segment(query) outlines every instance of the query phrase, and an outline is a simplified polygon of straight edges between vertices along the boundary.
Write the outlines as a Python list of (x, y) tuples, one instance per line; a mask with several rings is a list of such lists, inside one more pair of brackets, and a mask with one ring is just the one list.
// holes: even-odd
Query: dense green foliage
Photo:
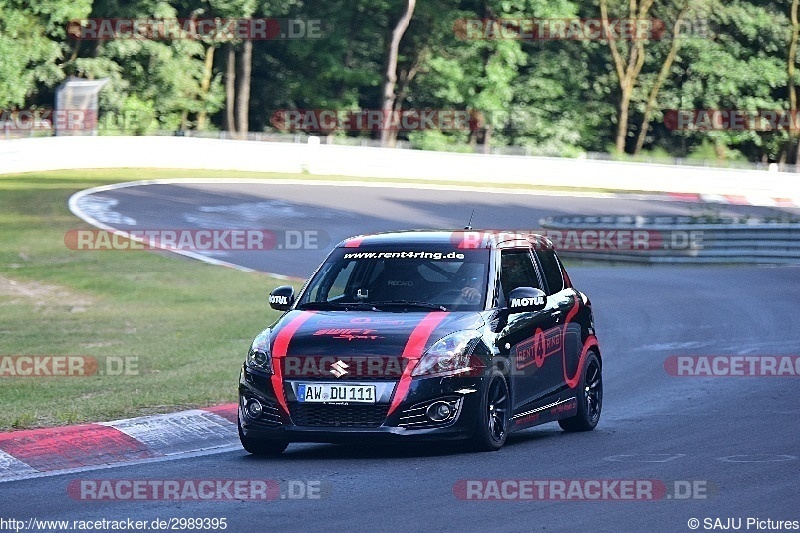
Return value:
[[(477, 117), (478, 130), (400, 132), (400, 137), (421, 148), (458, 149), (457, 145), (520, 146), (535, 154), (573, 156), (587, 151), (645, 153), (704, 159), (795, 162), (797, 148), (788, 131), (672, 131), (665, 122), (666, 109), (791, 110), (793, 28), (791, 12), (797, 0), (419, 0), (400, 43), (397, 68), (397, 108), (467, 110)], [(135, 115), (139, 120), (125, 126), (126, 133), (177, 129), (228, 130), (271, 131), (274, 111), (285, 109), (382, 109), (387, 60), (392, 32), (408, 3), (401, 0), (0, 0), (0, 109), (52, 105), (55, 86), (69, 76), (111, 79), (101, 94), (101, 113)], [(241, 40), (77, 40), (66, 35), (69, 20), (102, 17), (248, 17), (252, 16), (322, 20), (320, 39), (253, 40), (250, 54)], [(609, 18), (658, 19), (667, 31), (662, 38), (645, 40), (467, 38), (459, 29), (462, 19), (594, 19), (605, 9)], [(242, 66), (251, 65), (250, 89), (242, 85)], [(379, 138), (376, 132), (336, 132), (335, 134)], [(677, 20), (685, 37), (671, 36)], [(235, 105), (243, 105), (244, 116), (234, 115)], [(226, 73), (238, 73), (235, 79), (226, 85)]]

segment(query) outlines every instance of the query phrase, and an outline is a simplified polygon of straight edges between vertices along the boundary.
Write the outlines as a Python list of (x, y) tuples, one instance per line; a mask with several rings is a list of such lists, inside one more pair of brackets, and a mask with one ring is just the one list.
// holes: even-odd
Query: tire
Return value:
[(482, 388), (478, 419), (476, 423), (476, 427), (470, 442), (471, 448), (476, 451), (498, 451), (506, 441), (508, 431), (510, 397), (506, 377), (494, 367), (490, 372), (487, 378), (486, 386)]
[(601, 365), (598, 358), (594, 352), (589, 352), (578, 389), (577, 402), (577, 412), (575, 416), (557, 421), (564, 431), (571, 432), (589, 431), (594, 429), (599, 421), (602, 409), (603, 390)]
[(258, 440), (247, 437), (243, 434), (240, 421), (237, 418), (237, 423), (240, 441), (244, 449), (251, 454), (261, 456), (276, 456), (281, 454), (288, 446), (288, 441), (263, 439)]

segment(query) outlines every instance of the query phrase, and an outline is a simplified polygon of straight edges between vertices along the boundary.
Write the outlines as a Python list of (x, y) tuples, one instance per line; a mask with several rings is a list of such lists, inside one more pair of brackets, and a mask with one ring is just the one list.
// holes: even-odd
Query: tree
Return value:
[[(610, 26), (608, 12), (608, 0), (599, 0), (600, 9), (604, 35), (607, 39), (621, 91), (619, 103), (619, 111), (617, 121), (617, 130), (615, 138), (615, 149), (617, 153), (624, 153), (628, 129), (630, 103), (638, 78), (646, 59), (645, 39), (637, 37), (630, 40), (626, 50), (620, 51), (619, 39), (615, 35)], [(641, 20), (647, 19), (654, 0), (630, 0), (627, 14), (629, 18)]]
[(669, 51), (663, 61), (657, 77), (651, 88), (645, 107), (644, 114), (634, 150), (633, 154), (638, 155), (641, 151), (644, 145), (648, 132), (653, 112), (654, 112), (658, 95), (663, 85), (678, 54), (682, 38), (680, 35), (682, 23), (689, 10), (690, 5), (689, 0), (684, 0), (675, 19), (672, 29)]
[[(755, 114), (762, 110), (780, 111), (787, 109), (786, 89), (787, 83), (786, 49), (790, 31), (790, 23), (786, 13), (778, 8), (779, 3), (739, 1), (735, 2), (719, 2), (708, 15), (715, 31), (711, 38), (686, 40), (681, 49), (682, 61), (674, 70), (671, 87), (665, 87), (664, 99), (672, 108), (710, 110), (736, 110), (742, 113)], [(710, 142), (719, 160), (723, 161), (741, 156), (760, 161), (779, 161), (787, 158), (788, 130), (772, 129), (756, 122), (741, 128), (730, 128), (718, 130), (673, 132), (672, 138), (686, 144), (689, 152), (701, 149)]]
[[(252, 59), (252, 40), (246, 38), (242, 43), (232, 40), (227, 42), (225, 89), (226, 98), (225, 102), (226, 116), (225, 127), (235, 138), (246, 138), (249, 128), (249, 114)], [(256, 0), (209, 0), (215, 11), (221, 18), (248, 18), (253, 16), (257, 9)], [(243, 45), (238, 60), (238, 70), (236, 50), (239, 44)]]
[[(381, 138), (385, 146), (405, 137), (415, 146), (451, 150), (486, 150), (507, 145), (522, 146), (530, 153), (573, 157), (587, 151), (657, 151), (674, 156), (767, 161), (799, 161), (800, 132), (784, 128), (671, 131), (663, 119), (665, 109), (731, 109), (754, 113), (759, 110), (798, 112), (798, 49), (800, 45), (799, 0), (469, 0), (85, 0), (0, 0), (0, 108), (51, 104), (55, 86), (67, 76), (110, 79), (100, 96), (101, 134), (113, 133), (115, 124), (103, 130), (103, 114), (138, 118), (137, 122), (116, 124), (124, 131), (145, 135), (159, 130), (224, 128), (241, 137), (249, 130), (270, 130), (272, 111), (288, 109), (325, 109), (343, 112), (380, 108), (387, 120), (404, 108), (467, 111), (474, 119), (466, 129), (405, 132), (392, 128), (380, 131), (316, 131), (337, 136)], [(249, 42), (238, 39), (159, 39), (79, 40), (65, 34), (68, 20), (84, 18), (236, 18), (255, 16), (323, 21), (322, 37)], [(457, 31), (458, 20), (515, 19), (589, 19), (599, 16), (606, 20), (602, 30), (609, 32), (610, 18), (661, 19), (671, 27), (673, 39), (518, 39), (492, 33), (464, 38)], [(706, 18), (716, 32), (707, 38), (674, 39), (680, 28)]]
[(37, 0), (33, 2), (22, 0), (0, 0), (0, 75), (0, 109), (12, 106), (22, 107), (31, 102), (31, 98), (47, 88), (51, 88), (64, 79), (65, 75), (60, 63), (69, 47), (66, 38), (66, 27), (69, 20), (83, 18), (90, 14), (91, 0), (66, 1), (62, 0)]
[[(800, 4), (800, 0), (793, 0), (790, 13), (790, 17), (792, 28), (788, 58), (788, 66), (787, 70), (788, 78), (788, 94), (790, 115), (793, 121), (797, 121), (797, 111), (798, 113), (795, 71), (795, 67), (797, 58), (798, 38), (800, 34), (800, 22), (798, 19), (798, 8)], [(796, 140), (797, 144), (794, 160), (796, 165), (798, 165), (798, 172), (800, 172), (800, 140)], [(790, 137), (790, 145), (789, 149), (791, 150), (791, 141), (797, 137), (799, 132), (794, 128)]]
[(406, 7), (392, 32), (392, 36), (389, 44), (388, 57), (386, 65), (385, 79), (383, 93), (383, 103), (381, 107), (384, 124), (381, 130), (381, 146), (394, 146), (397, 135), (397, 129), (393, 125), (392, 117), (396, 109), (397, 97), (395, 90), (397, 79), (397, 67), (400, 42), (410, 23), (416, 4), (416, 0), (406, 0)]

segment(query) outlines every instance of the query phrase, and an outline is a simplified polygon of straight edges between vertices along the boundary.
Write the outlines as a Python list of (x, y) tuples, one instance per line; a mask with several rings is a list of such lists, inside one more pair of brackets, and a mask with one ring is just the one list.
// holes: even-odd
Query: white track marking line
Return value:
[(82, 467), (61, 470), (42, 472), (21, 472), (17, 475), (6, 477), (0, 477), (0, 483), (12, 481), (19, 481), (28, 479), (66, 475), (92, 471), (102, 470), (146, 464), (177, 460), (194, 458), (216, 454), (240, 451), (244, 454), (247, 453), (242, 449), (241, 444), (237, 443), (191, 452), (186, 452), (165, 456), (99, 465), (93, 465)]

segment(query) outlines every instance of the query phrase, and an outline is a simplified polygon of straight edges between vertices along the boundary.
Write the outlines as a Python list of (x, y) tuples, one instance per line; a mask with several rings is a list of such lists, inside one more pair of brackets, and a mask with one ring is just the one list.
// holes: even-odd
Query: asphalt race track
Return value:
[[(347, 237), (367, 232), (422, 228), (461, 229), (468, 223), (474, 208), (473, 228), (527, 230), (540, 228), (541, 217), (573, 214), (584, 215), (662, 215), (705, 214), (765, 216), (779, 211), (774, 208), (733, 205), (720, 205), (710, 208), (698, 203), (667, 201), (657, 197), (629, 196), (598, 198), (599, 194), (580, 197), (517, 193), (497, 193), (434, 189), (320, 185), (307, 182), (303, 185), (225, 182), (221, 183), (188, 183), (182, 180), (178, 183), (117, 188), (82, 197), (77, 203), (83, 212), (114, 228), (123, 230), (224, 229), (266, 229), (274, 232), (277, 241), (273, 250), (256, 250), (199, 252), (203, 255), (257, 270), (305, 278), (320, 263), (332, 246)], [(313, 238), (308, 249), (296, 249), (297, 234)], [(782, 209), (799, 215), (800, 209)]]
[[(515, 434), (498, 453), (471, 454), (449, 445), (393, 447), (294, 444), (278, 459), (251, 458), (244, 450), (2, 483), (0, 507), (6, 517), (79, 520), (122, 519), (146, 520), (191, 517), (227, 518), (229, 531), (461, 530), (536, 531), (689, 531), (689, 519), (698, 518), (703, 531), (712, 519), (741, 519), (741, 529), (747, 529), (747, 519), (800, 521), (800, 377), (680, 377), (669, 375), (663, 363), (672, 355), (709, 355), (781, 356), (800, 353), (800, 267), (623, 267), (575, 265), (569, 269), (574, 284), (592, 298), (604, 363), (605, 398), (602, 421), (594, 432), (566, 435), (554, 423)], [(343, 237), (366, 232), (417, 227), (456, 228), (465, 226), (474, 207), (474, 227), (536, 229), (541, 216), (567, 214), (676, 214), (701, 212), (698, 204), (627, 198), (600, 198), (433, 190), (231, 183), (219, 184), (152, 185), (106, 191), (82, 198), (82, 207), (103, 222), (119, 229), (194, 228), (267, 228), (277, 231), (316, 231), (323, 245), (317, 249), (225, 252), (212, 257), (251, 268), (298, 277), (307, 276), (332, 246)], [(277, 498), (273, 501), (86, 501), (71, 499), (66, 488), (72, 480), (94, 479), (253, 479), (277, 479), (282, 486), (301, 481), (320, 482), (320, 499)], [(696, 486), (690, 498), (678, 490), (653, 501), (466, 501), (456, 496), (466, 480), (656, 480), (666, 488)], [(724, 205), (720, 213), (765, 214), (770, 209)], [(266, 292), (254, 286), (252, 308), (266, 305)]]

